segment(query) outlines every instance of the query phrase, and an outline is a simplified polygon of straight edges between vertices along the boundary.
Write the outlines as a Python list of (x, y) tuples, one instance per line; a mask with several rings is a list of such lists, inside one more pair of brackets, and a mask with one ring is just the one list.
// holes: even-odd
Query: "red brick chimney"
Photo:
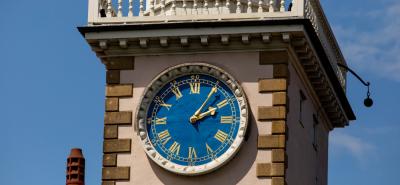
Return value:
[(71, 152), (67, 159), (66, 185), (84, 185), (85, 179), (84, 181), (85, 171), (85, 159), (82, 153), (82, 150), (78, 148), (74, 148), (70, 150), (72, 151)]

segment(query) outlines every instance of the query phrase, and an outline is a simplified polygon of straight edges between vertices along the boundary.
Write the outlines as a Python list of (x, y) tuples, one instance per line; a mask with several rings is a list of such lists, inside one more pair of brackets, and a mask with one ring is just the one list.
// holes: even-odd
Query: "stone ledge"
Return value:
[(106, 90), (106, 96), (109, 97), (132, 97), (133, 93), (133, 84), (123, 84), (119, 85), (107, 85)]
[(131, 152), (131, 139), (113, 139), (111, 140), (104, 140), (103, 147), (103, 152), (106, 153), (116, 153), (127, 152)]
[(118, 137), (118, 126), (116, 125), (106, 125), (104, 128), (104, 138), (107, 139), (117, 139)]
[(285, 148), (285, 141), (286, 143), (285, 135), (265, 135), (263, 136), (258, 136), (258, 141), (257, 145), (259, 149), (266, 149), (281, 148)]
[(105, 180), (129, 180), (130, 174), (130, 167), (104, 167), (102, 171), (102, 179)]
[(259, 53), (259, 64), (261, 65), (278, 64), (287, 64), (289, 60), (289, 57), (287, 51), (262, 51), (260, 52)]
[(275, 177), (284, 176), (285, 171), (283, 163), (258, 163), (256, 167), (256, 171), (257, 177)]
[(259, 92), (262, 93), (274, 92), (285, 91), (287, 90), (287, 80), (285, 79), (262, 79), (258, 81)]
[(106, 112), (104, 118), (104, 123), (107, 124), (132, 124), (132, 112), (126, 111), (122, 111), (124, 112)]
[(113, 167), (117, 166), (117, 154), (113, 153), (114, 154), (104, 154), (103, 157), (103, 166), (106, 167)]
[(258, 118), (256, 118), (260, 121), (277, 120), (285, 120), (286, 118), (286, 107), (282, 106), (268, 107), (259, 106), (261, 107), (258, 107)]
[(118, 111), (119, 109), (119, 99), (117, 98), (106, 98), (105, 105), (105, 111)]

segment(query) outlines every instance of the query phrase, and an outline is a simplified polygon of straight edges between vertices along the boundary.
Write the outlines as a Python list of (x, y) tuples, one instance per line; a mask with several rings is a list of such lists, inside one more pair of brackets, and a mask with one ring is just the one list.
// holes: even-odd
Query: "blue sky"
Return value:
[[(3, 184), (12, 185), (33, 184), (52, 185), (65, 183), (65, 161), (71, 147), (82, 147), (87, 158), (86, 171), (86, 181), (88, 185), (99, 184), (101, 179), (102, 135), (104, 107), (104, 89), (105, 79), (104, 68), (78, 32), (76, 26), (86, 25), (87, 1), (83, 0), (66, 2), (45, 0), (37, 1), (20, 0), (16, 1), (5, 1), (0, 1), (2, 9), (0, 20), (0, 56), (0, 102), (0, 124), (1, 128), (0, 141), (0, 178)], [(376, 104), (370, 109), (364, 108), (362, 102), (365, 96), (365, 88), (350, 75), (348, 83), (348, 96), (358, 118), (347, 128), (334, 130), (331, 134), (329, 160), (329, 185), (360, 185), (397, 184), (400, 149), (398, 142), (400, 138), (400, 125), (397, 117), (400, 89), (400, 41), (398, 35), (400, 31), (400, 0), (386, 0), (374, 1), (370, 0), (334, 1), (324, 0), (322, 4), (349, 65), (367, 80), (372, 81), (372, 96)]]

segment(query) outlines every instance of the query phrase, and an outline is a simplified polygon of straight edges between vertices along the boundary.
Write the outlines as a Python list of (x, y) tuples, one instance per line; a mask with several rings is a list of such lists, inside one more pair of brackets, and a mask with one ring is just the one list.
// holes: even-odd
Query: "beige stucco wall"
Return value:
[[(306, 88), (306, 84), (300, 79), (299, 74), (295, 69), (291, 63), (289, 67), (290, 76), (288, 89), (289, 105), (289, 109), (287, 119), (288, 130), (287, 135), (287, 145), (288, 167), (286, 173), (286, 179), (288, 184), (293, 185), (327, 185), (328, 136), (329, 132), (320, 111), (324, 111), (314, 105), (316, 100), (311, 96), (310, 89)], [(317, 115), (319, 124), (317, 126), (318, 145), (317, 150), (314, 149), (313, 144), (313, 114)], [(302, 122), (304, 127), (299, 123), (300, 115), (300, 90), (304, 92), (306, 99), (303, 103), (302, 116)]]
[[(260, 124), (256, 120), (258, 106), (272, 106), (272, 94), (260, 94), (258, 91), (258, 80), (262, 78), (272, 78), (272, 65), (259, 66), (259, 52), (231, 53), (198, 54), (182, 55), (146, 56), (135, 57), (135, 70), (122, 70), (120, 78), (121, 83), (133, 83), (134, 87), (133, 98), (121, 98), (119, 110), (136, 112), (136, 108), (144, 89), (155, 76), (165, 69), (178, 64), (190, 62), (203, 62), (215, 65), (224, 69), (238, 80), (241, 84), (247, 96), (251, 111), (248, 129), (248, 140), (245, 141), (237, 155), (226, 165), (214, 172), (206, 175), (191, 177), (182, 177), (164, 170), (151, 161), (146, 155), (143, 149), (140, 141), (132, 126), (119, 127), (119, 138), (128, 138), (132, 139), (132, 150), (130, 154), (118, 154), (117, 160), (118, 162), (117, 166), (130, 166), (130, 182), (117, 182), (117, 185), (123, 185), (144, 184), (148, 185), (157, 184), (171, 184), (175, 185), (198, 184), (222, 185), (237, 184), (257, 185), (260, 184), (266, 185), (270, 184), (271, 179), (267, 178), (257, 178), (255, 167), (257, 162), (267, 163), (271, 161), (271, 151), (267, 150), (257, 151), (257, 136), (260, 134), (266, 135), (271, 133), (271, 122)], [(132, 119), (135, 120), (135, 114)], [(133, 125), (136, 124), (134, 120)]]

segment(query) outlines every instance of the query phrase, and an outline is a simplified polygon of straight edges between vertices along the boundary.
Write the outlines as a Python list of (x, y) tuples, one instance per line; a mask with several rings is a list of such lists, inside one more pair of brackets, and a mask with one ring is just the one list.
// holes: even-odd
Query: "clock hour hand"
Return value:
[(217, 92), (217, 88), (218, 87), (214, 86), (209, 93), (206, 99), (200, 107), (190, 118), (190, 122), (193, 123), (198, 119), (198, 115), (199, 116), (201, 111), (208, 101), (213, 94)]
[(206, 116), (211, 115), (215, 115), (215, 113), (217, 109), (218, 108), (210, 107), (208, 108), (209, 110), (203, 113), (199, 114), (199, 116), (197, 116), (196, 121), (201, 119), (205, 117)]

